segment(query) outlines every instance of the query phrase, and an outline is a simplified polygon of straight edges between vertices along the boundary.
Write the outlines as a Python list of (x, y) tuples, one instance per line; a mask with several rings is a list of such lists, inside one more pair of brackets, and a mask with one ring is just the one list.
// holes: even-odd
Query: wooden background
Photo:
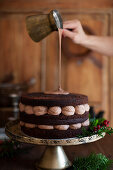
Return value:
[[(32, 77), (36, 77), (36, 84), (28, 91), (40, 91), (56, 89), (58, 85), (58, 72), (57, 68), (58, 62), (58, 36), (57, 32), (54, 32), (42, 41), (38, 43), (33, 42), (28, 35), (26, 30), (25, 21), (26, 16), (34, 14), (47, 13), (52, 9), (56, 9), (59, 10), (62, 16), (63, 20), (78, 19), (82, 22), (83, 25), (88, 27), (95, 35), (113, 35), (113, 0), (97, 0), (93, 1), (89, 0), (66, 0), (68, 1), (62, 0), (42, 0), (44, 1), (36, 0), (27, 0), (29, 1), (21, 0), (17, 1), (13, 0), (1, 0), (0, 3), (0, 81), (7, 75), (10, 73), (13, 73), (14, 79), (14, 83), (19, 83), (29, 79)], [(89, 99), (89, 104), (95, 106), (95, 111), (104, 110), (105, 112), (105, 117), (111, 121), (111, 125), (113, 126), (113, 112), (112, 108), (113, 102), (113, 58), (111, 57), (103, 56), (95, 52), (92, 52), (86, 56), (82, 55), (82, 57), (73, 57), (72, 54), (77, 53), (82, 53), (87, 50), (83, 48), (72, 43), (69, 39), (63, 40), (62, 59), (62, 87), (66, 90), (76, 93), (82, 93), (88, 95)], [(66, 48), (69, 52), (69, 57), (65, 51)]]

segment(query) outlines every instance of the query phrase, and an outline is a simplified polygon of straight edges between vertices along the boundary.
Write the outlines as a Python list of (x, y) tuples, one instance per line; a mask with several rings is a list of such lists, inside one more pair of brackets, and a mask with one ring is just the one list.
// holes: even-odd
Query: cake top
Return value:
[(26, 105), (37, 106), (59, 106), (63, 107), (64, 106), (74, 106), (88, 103), (88, 97), (86, 95), (78, 94), (70, 93), (66, 95), (64, 94), (47, 94), (38, 92), (36, 93), (30, 93), (22, 95), (21, 100), (20, 98), (21, 102), (22, 103)]

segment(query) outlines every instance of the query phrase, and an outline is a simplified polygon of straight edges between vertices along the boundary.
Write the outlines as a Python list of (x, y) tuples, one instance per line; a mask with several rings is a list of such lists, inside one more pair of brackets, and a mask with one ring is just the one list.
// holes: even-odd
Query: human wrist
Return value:
[(79, 44), (87, 47), (87, 46), (91, 44), (91, 41), (92, 37), (91, 39), (92, 36), (85, 34), (83, 39), (79, 42)]

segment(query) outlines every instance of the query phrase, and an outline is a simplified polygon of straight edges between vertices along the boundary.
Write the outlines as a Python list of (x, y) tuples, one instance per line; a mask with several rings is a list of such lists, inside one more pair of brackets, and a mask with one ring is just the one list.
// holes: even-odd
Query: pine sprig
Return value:
[[(104, 131), (107, 135), (108, 133), (110, 136), (113, 132), (113, 128), (109, 127), (111, 126), (106, 126), (102, 124), (104, 123), (102, 122), (107, 121), (103, 118), (95, 119), (94, 117), (94, 119), (90, 119), (90, 125), (88, 130), (86, 130), (83, 126), (82, 129), (82, 134), (77, 136), (79, 138), (90, 136), (94, 135), (98, 135), (103, 137), (103, 135), (102, 135)], [(102, 125), (99, 129), (96, 130), (98, 131), (93, 131), (95, 130), (93, 129), (99, 125)]]
[(103, 132), (104, 132), (110, 135), (113, 133), (113, 129), (111, 127), (107, 127), (103, 126), (102, 128), (98, 130), (97, 134), (101, 136)]
[(101, 154), (92, 154), (87, 157), (81, 158), (76, 158), (73, 164), (73, 170), (108, 170), (111, 165), (113, 162), (113, 160), (109, 160), (106, 156), (100, 153)]

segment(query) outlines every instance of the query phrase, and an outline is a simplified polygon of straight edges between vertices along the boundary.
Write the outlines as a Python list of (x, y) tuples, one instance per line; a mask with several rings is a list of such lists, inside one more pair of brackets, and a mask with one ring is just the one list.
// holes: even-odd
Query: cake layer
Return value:
[[(60, 129), (60, 131), (56, 129), (52, 130), (47, 130), (36, 128), (27, 128), (24, 126), (21, 127), (21, 128), (24, 133), (30, 136), (38, 138), (47, 139), (56, 139), (71, 138), (76, 137), (78, 135), (82, 134), (82, 128), (74, 130), (69, 128), (69, 129), (65, 131), (63, 130), (61, 131)], [(86, 129), (88, 129), (88, 126), (83, 127)]]
[(43, 125), (58, 125), (67, 124), (71, 125), (69, 124), (81, 123), (88, 119), (89, 115), (89, 112), (86, 112), (82, 115), (75, 114), (71, 116), (66, 116), (61, 113), (61, 114), (57, 116), (57, 115), (55, 116), (46, 114), (41, 116), (37, 116), (33, 114), (29, 114), (31, 115), (24, 113), (26, 112), (20, 112), (20, 120), (24, 122), (29, 123)]
[(62, 94), (52, 94), (36, 93), (28, 93), (30, 94), (23, 95), (21, 98), (21, 103), (26, 105), (35, 106), (48, 106), (46, 107), (59, 106), (61, 107), (66, 106), (74, 106), (88, 103), (88, 97), (84, 95), (78, 94), (76, 94), (70, 93), (66, 95)]

